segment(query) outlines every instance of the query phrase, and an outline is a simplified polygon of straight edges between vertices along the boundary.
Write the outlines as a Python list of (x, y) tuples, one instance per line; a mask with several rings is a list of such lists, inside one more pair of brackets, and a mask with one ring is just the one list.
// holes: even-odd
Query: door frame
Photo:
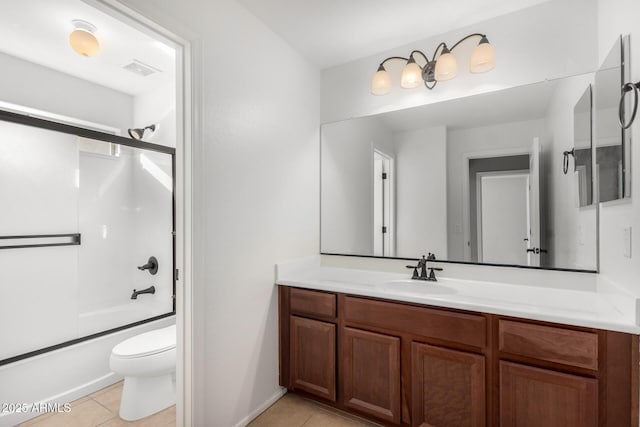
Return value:
[(163, 38), (176, 49), (176, 143), (174, 196), (175, 202), (175, 224), (176, 312), (177, 340), (176, 345), (177, 355), (176, 378), (176, 426), (193, 426), (194, 418), (194, 383), (193, 379), (194, 359), (193, 344), (194, 340), (194, 254), (203, 253), (197, 250), (198, 243), (194, 238), (193, 227), (201, 223), (195, 213), (194, 188), (198, 183), (193, 175), (193, 170), (198, 170), (196, 162), (200, 157), (202, 135), (201, 126), (202, 98), (194, 88), (201, 87), (202, 78), (199, 65), (202, 61), (197, 38), (170, 16), (158, 11), (153, 17), (148, 17), (117, 0), (82, 0), (91, 6), (137, 29)]
[[(394, 192), (395, 182), (394, 157), (388, 154), (382, 150), (374, 147), (372, 153), (372, 203), (374, 220), (373, 222), (374, 244), (373, 253), (376, 254), (375, 246), (376, 234), (381, 230), (376, 230), (375, 213), (376, 206), (375, 185), (377, 181), (375, 175), (376, 171), (375, 162), (376, 155), (382, 157), (388, 168), (385, 172), (387, 173), (386, 194), (383, 190), (383, 204), (388, 202), (388, 216), (382, 215), (383, 219), (383, 225), (385, 222), (387, 226), (386, 245), (383, 238), (383, 257), (395, 257), (395, 220), (394, 216), (395, 208), (395, 196)], [(383, 205), (383, 212), (385, 210)]]

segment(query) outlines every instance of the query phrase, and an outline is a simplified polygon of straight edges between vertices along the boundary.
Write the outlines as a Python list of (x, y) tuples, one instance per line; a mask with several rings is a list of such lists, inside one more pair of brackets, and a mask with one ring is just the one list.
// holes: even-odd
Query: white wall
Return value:
[(194, 306), (195, 407), (194, 426), (234, 426), (278, 394), (278, 336), (276, 289), (273, 284), (275, 262), (318, 252), (319, 124), (319, 71), (234, 1), (173, 0), (125, 0), (127, 4), (164, 26), (189, 37), (195, 43), (197, 59), (194, 72), (198, 79), (194, 91), (200, 103), (201, 133), (195, 143), (193, 168), (195, 213)]
[(78, 252), (78, 279), (79, 283), (77, 299), (78, 310), (82, 313), (98, 310), (127, 302), (133, 288), (133, 261), (132, 252), (134, 231), (132, 202), (133, 196), (132, 184), (133, 180), (132, 160), (129, 153), (118, 158), (112, 158), (106, 155), (80, 151), (78, 156), (80, 189), (76, 215), (78, 219), (78, 231), (82, 233), (82, 243)]
[[(530, 8), (485, 21), (472, 26), (423, 40), (338, 66), (322, 70), (322, 99), (321, 120), (325, 122), (395, 110), (511, 87), (557, 77), (576, 74), (595, 70), (598, 52), (592, 47), (597, 45), (596, 22), (596, 0), (552, 0)], [(370, 93), (370, 80), (381, 61), (390, 56), (407, 56), (413, 49), (420, 49), (430, 56), (441, 40), (451, 44), (469, 33), (485, 32), (496, 52), (497, 64), (495, 69), (486, 74), (472, 75), (467, 71), (469, 54), (475, 43), (470, 40), (455, 50), (459, 67), (459, 75), (453, 80), (439, 83), (434, 90), (430, 91), (423, 87), (412, 90), (401, 90), (397, 82), (390, 95), (376, 97)], [(402, 62), (392, 62), (386, 68), (398, 81), (403, 66)]]
[[(131, 288), (139, 290), (147, 288), (152, 285), (157, 289), (153, 296), (149, 295), (139, 296), (138, 301), (146, 306), (153, 304), (158, 306), (153, 308), (164, 313), (171, 311), (173, 304), (171, 297), (173, 293), (173, 243), (172, 202), (173, 194), (170, 189), (172, 184), (171, 155), (143, 150), (136, 150), (132, 155), (132, 197), (129, 204), (131, 212), (132, 232), (130, 268), (131, 279), (126, 297), (129, 299)], [(136, 267), (145, 264), (150, 256), (155, 256), (158, 262), (158, 272), (153, 276), (147, 271), (140, 271)]]
[(394, 157), (393, 138), (390, 130), (376, 118), (364, 118), (357, 120), (343, 121), (324, 125), (322, 129), (321, 170), (322, 177), (321, 198), (325, 202), (321, 204), (321, 251), (328, 253), (361, 254), (373, 255), (373, 239), (374, 235), (373, 220), (373, 148), (382, 149), (385, 154)]
[(113, 127), (120, 129), (123, 136), (127, 136), (126, 129), (130, 127), (133, 119), (133, 100), (131, 96), (27, 61), (5, 54), (0, 52), (0, 61), (3, 77), (0, 81), (0, 101), (7, 102)]
[(442, 185), (447, 180), (446, 141), (446, 126), (394, 133), (393, 137), (396, 151), (396, 256), (414, 258), (431, 251), (441, 258), (447, 253), (447, 228), (442, 225), (447, 223), (447, 204), (446, 185)]
[(157, 88), (134, 97), (133, 104), (133, 121), (130, 127), (137, 128), (143, 128), (152, 124), (156, 124), (156, 131), (151, 138), (143, 138), (147, 141), (158, 144), (172, 147), (176, 147), (176, 81), (174, 73), (170, 73), (163, 76), (162, 82)]
[[(170, 185), (171, 173), (171, 157), (165, 154), (122, 147), (122, 151), (119, 157), (84, 151), (79, 152), (79, 200), (77, 205), (78, 229), (82, 234), (82, 242), (78, 255), (78, 309), (81, 314), (126, 304), (141, 311), (136, 319), (113, 319), (112, 327), (172, 311), (173, 278), (172, 235), (172, 193), (148, 170), (165, 173)], [(157, 274), (152, 275), (147, 271), (140, 271), (136, 267), (145, 264), (151, 255), (157, 258), (159, 266)], [(135, 301), (131, 300), (133, 289), (141, 290), (153, 285), (156, 289), (156, 294), (139, 296)], [(143, 155), (146, 162), (140, 162)]]
[[(625, 286), (637, 295), (640, 295), (640, 264), (638, 260), (640, 248), (640, 203), (638, 196), (640, 185), (640, 150), (638, 146), (640, 139), (640, 118), (637, 118), (631, 129), (632, 135), (632, 151), (631, 171), (632, 177), (631, 189), (632, 199), (621, 202), (613, 202), (602, 205), (600, 213), (600, 270), (602, 275)], [(622, 34), (631, 34), (631, 79), (634, 83), (640, 80), (640, 29), (636, 20), (640, 13), (640, 2), (633, 0), (598, 0), (598, 47), (599, 57), (601, 61), (606, 57), (616, 37)], [(624, 256), (624, 245), (623, 230), (631, 226), (633, 231), (632, 242), (632, 259)]]
[(534, 137), (540, 137), (541, 142), (545, 140), (545, 133), (544, 120), (531, 120), (522, 122), (516, 122), (465, 129), (450, 129), (447, 136), (447, 202), (448, 222), (447, 226), (448, 246), (448, 254), (447, 259), (458, 260), (464, 260), (464, 246), (467, 244), (464, 239), (463, 190), (463, 171), (465, 166), (465, 157), (486, 157), (488, 151), (498, 156), (528, 153)]

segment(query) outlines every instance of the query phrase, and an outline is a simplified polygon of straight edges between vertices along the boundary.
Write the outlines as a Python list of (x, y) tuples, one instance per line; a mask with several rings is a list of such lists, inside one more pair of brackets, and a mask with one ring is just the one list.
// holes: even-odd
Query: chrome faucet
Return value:
[(153, 286), (149, 286), (151, 287), (138, 291), (135, 288), (133, 291), (133, 295), (132, 293), (131, 299), (137, 299), (137, 296), (141, 294), (155, 294), (155, 287)]
[[(408, 265), (405, 267), (414, 269), (412, 277), (413, 280), (437, 281), (434, 271), (442, 271), (442, 268), (432, 267), (427, 267), (427, 262), (436, 260), (435, 254), (429, 252), (427, 258), (423, 255), (416, 266), (410, 266)], [(418, 269), (420, 269), (420, 273), (418, 273)], [(429, 270), (429, 273), (426, 271)]]

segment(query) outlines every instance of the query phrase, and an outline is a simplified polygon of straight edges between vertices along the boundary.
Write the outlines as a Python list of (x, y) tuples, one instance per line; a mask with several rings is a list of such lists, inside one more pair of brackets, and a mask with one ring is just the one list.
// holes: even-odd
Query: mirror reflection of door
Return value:
[(529, 169), (519, 171), (495, 172), (478, 173), (477, 186), (477, 222), (478, 258), (480, 262), (491, 263), (499, 262), (517, 265), (530, 265), (529, 254), (526, 250), (530, 239), (529, 190)]
[(392, 215), (392, 170), (392, 159), (380, 151), (374, 149), (373, 158), (373, 212), (374, 256), (394, 256), (392, 241), (393, 228), (391, 219)]
[[(513, 264), (518, 265), (541, 266), (541, 250), (540, 183), (540, 155), (541, 149), (538, 137), (533, 139), (527, 153), (515, 154), (506, 156), (486, 157), (469, 159), (470, 199), (469, 204), (473, 207), (470, 211), (470, 241), (471, 257), (475, 262)], [(491, 192), (498, 188), (502, 188), (497, 193), (483, 194), (484, 185), (488, 186), (485, 191)], [(526, 183), (521, 179), (524, 174), (527, 178)]]

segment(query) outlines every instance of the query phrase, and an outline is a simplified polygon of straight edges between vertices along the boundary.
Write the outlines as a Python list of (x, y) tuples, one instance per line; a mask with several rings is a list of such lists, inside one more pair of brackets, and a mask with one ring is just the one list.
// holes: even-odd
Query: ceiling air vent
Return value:
[(161, 70), (144, 63), (135, 59), (132, 62), (122, 67), (125, 69), (141, 76), (145, 77), (155, 73), (161, 72)]

